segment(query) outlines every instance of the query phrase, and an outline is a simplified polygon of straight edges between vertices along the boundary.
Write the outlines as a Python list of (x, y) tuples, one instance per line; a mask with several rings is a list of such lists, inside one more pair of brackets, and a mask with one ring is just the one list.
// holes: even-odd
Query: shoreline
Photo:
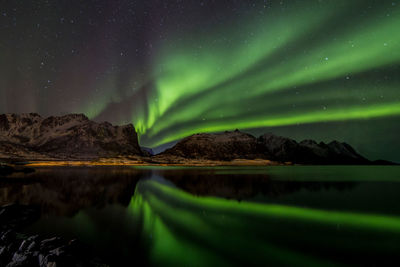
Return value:
[[(176, 167), (212, 167), (225, 166), (229, 167), (240, 166), (322, 166), (319, 164), (298, 164), (290, 162), (280, 162), (263, 159), (236, 159), (229, 161), (216, 160), (198, 159), (190, 159), (177, 157), (167, 158), (162, 157), (156, 158), (152, 158), (111, 158), (89, 159), (48, 159), (44, 160), (20, 159), (0, 159), (0, 167), (10, 167), (14, 169), (14, 172), (32, 172), (31, 168), (40, 167), (79, 167), (122, 166), (156, 166), (165, 167), (169, 166)], [(358, 165), (361, 166), (386, 166), (389, 164), (381, 164), (376, 164)], [(322, 165), (337, 166), (348, 165), (350, 164), (322, 164)], [(395, 166), (400, 164), (393, 163), (389, 165)]]
[(72, 166), (70, 167), (79, 166), (185, 166), (202, 167), (225, 166), (273, 166), (294, 165), (290, 163), (281, 163), (268, 160), (257, 159), (251, 160), (242, 159), (238, 159), (231, 161), (223, 161), (201, 160), (186, 160), (167, 162), (146, 161), (138, 160), (116, 159), (101, 159), (99, 160), (62, 160), (40, 161), (27, 161), (23, 166), (32, 167), (43, 167)]

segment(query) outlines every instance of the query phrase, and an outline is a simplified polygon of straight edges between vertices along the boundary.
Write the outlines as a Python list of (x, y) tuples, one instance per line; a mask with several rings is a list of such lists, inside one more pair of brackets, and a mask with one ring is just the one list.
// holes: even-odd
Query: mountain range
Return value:
[(349, 144), (333, 141), (327, 144), (322, 142), (318, 143), (313, 140), (306, 140), (298, 142), (292, 139), (275, 135), (271, 133), (267, 133), (257, 138), (247, 133), (237, 130), (220, 133), (212, 134), (205, 133), (197, 134), (185, 138), (179, 142), (173, 147), (160, 154), (162, 155), (196, 159), (221, 160), (232, 160), (240, 158), (245, 159), (266, 159), (279, 162), (289, 162), (299, 164), (347, 164), (363, 165), (373, 163), (356, 152)]
[(140, 148), (134, 125), (114, 126), (107, 122), (99, 123), (89, 120), (84, 114), (73, 114), (57, 117), (53, 116), (44, 118), (34, 112), (27, 114), (0, 114), (0, 158), (7, 159), (46, 160), (88, 160), (132, 156), (141, 158), (145, 161), (154, 163), (166, 161), (173, 163), (178, 159), (193, 160), (224, 161), (231, 161), (237, 159), (244, 159), (248, 160), (263, 159), (282, 163), (327, 165), (332, 164), (353, 164), (357, 165), (376, 164), (392, 164), (386, 161), (370, 161), (358, 153), (349, 144), (336, 141), (328, 143), (306, 140), (299, 142), (289, 138), (279, 136), (269, 133), (256, 137), (238, 130), (219, 133), (202, 133), (189, 136), (181, 140), (174, 146), (155, 156), (150, 148)]
[(101, 157), (114, 157), (122, 155), (141, 155), (142, 153), (138, 141), (137, 134), (132, 124), (121, 126), (114, 126), (108, 122), (99, 123), (89, 120), (84, 114), (73, 114), (57, 117), (51, 116), (46, 119), (35, 113), (27, 114), (4, 114), (0, 115), (0, 158), (17, 158), (40, 159), (54, 158), (65, 159), (91, 159)]

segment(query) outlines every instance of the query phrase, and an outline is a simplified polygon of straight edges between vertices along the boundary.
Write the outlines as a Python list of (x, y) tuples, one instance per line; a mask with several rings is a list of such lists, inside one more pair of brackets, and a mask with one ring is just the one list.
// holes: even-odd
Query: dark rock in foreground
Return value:
[(93, 255), (89, 248), (80, 243), (76, 240), (65, 240), (59, 237), (45, 238), (38, 235), (29, 236), (25, 236), (17, 231), (24, 227), (33, 223), (39, 218), (40, 212), (36, 209), (28, 206), (24, 206), (15, 204), (0, 207), (0, 266), (12, 267), (17, 266), (36, 266), (40, 267), (57, 266), (105, 266), (100, 260)]
[(105, 266), (99, 259), (95, 258), (87, 247), (75, 240), (64, 240), (58, 237), (49, 238), (45, 239), (37, 235), (25, 237), (11, 230), (0, 233), (0, 266), (12, 267), (17, 266), (41, 267), (56, 266)]
[(290, 162), (296, 164), (312, 164), (323, 165), (340, 164), (347, 165), (352, 164), (356, 165), (375, 164), (359, 154), (348, 144), (335, 141), (326, 144), (322, 142), (318, 143), (313, 140), (305, 140), (299, 143), (292, 139), (274, 135), (270, 133), (265, 134), (257, 138), (249, 134), (237, 131), (212, 134), (196, 134), (183, 139), (173, 147), (160, 154), (160, 157), (166, 157), (170, 156), (194, 159), (223, 160), (244, 159), (253, 159), (257, 158), (280, 162)]
[(102, 123), (98, 123), (91, 121), (83, 114), (73, 114), (57, 117), (42, 118), (40, 115), (33, 113), (27, 114), (0, 114), (0, 158), (17, 158), (46, 159), (50, 158), (69, 159), (84, 159), (104, 157), (114, 157), (122, 155), (141, 155), (142, 153), (138, 143), (137, 134), (132, 124), (121, 126), (114, 126), (106, 122)]

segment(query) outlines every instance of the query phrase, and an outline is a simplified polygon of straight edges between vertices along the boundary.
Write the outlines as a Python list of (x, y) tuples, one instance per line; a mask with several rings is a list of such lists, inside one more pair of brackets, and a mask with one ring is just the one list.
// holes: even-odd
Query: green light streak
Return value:
[[(378, 4), (359, 1), (353, 3), (330, 1), (322, 3), (310, 1), (306, 3), (291, 4), (283, 11), (276, 3), (262, 16), (256, 14), (249, 18), (243, 18), (242, 27), (231, 29), (226, 25), (203, 34), (171, 34), (175, 37), (172, 41), (159, 44), (159, 52), (154, 63), (155, 84), (144, 111), (133, 114), (133, 122), (144, 144), (154, 146), (178, 139), (197, 132), (214, 132), (237, 128), (245, 129), (325, 122), (367, 119), (400, 115), (398, 92), (400, 81), (391, 75), (389, 80), (381, 80), (372, 74), (366, 77), (362, 74), (378, 70), (385, 74), (400, 63), (400, 35), (396, 34), (400, 24), (400, 13), (390, 0)], [(299, 87), (304, 91), (323, 83), (323, 87), (313, 91), (312, 95), (294, 96)], [(303, 107), (295, 110), (288, 110), (288, 103)], [(367, 13), (358, 13), (353, 10), (363, 10)], [(366, 10), (365, 5), (371, 5), (371, 9)], [(330, 104), (325, 111), (326, 101)], [(351, 81), (358, 75), (358, 80)], [(277, 96), (286, 93), (284, 97)]]
[[(154, 181), (149, 180), (144, 182), (145, 186), (139, 184), (139, 190), (148, 187), (156, 193), (163, 193), (173, 198), (179, 199), (179, 201), (186, 201), (193, 205), (205, 205), (209, 209), (218, 210), (222, 208), (225, 210), (239, 212), (246, 214), (256, 213), (268, 216), (275, 216), (283, 218), (290, 219), (320, 222), (335, 225), (339, 224), (343, 226), (360, 228), (365, 228), (369, 230), (383, 230), (396, 233), (400, 233), (400, 218), (380, 215), (350, 213), (346, 212), (326, 211), (308, 208), (302, 208), (289, 206), (270, 204), (261, 204), (245, 202), (238, 205), (237, 201), (226, 200), (210, 197), (203, 197), (201, 198), (195, 197), (190, 194), (172, 187), (166, 186)], [(149, 195), (149, 202), (156, 201), (157, 195)], [(201, 222), (198, 222), (190, 221), (200, 227)], [(181, 215), (186, 215), (184, 211)], [(156, 203), (161, 205), (161, 202)]]
[[(137, 218), (141, 218), (143, 226), (143, 237), (149, 245), (151, 258), (154, 264), (165, 262), (169, 264), (191, 264), (195, 263), (200, 266), (206, 266), (211, 263), (229, 265), (233, 263), (239, 264), (243, 261), (262, 262), (274, 264), (285, 264), (293, 266), (308, 266), (328, 264), (322, 260), (312, 256), (313, 249), (321, 249), (343, 253), (355, 252), (360, 253), (395, 253), (400, 235), (400, 218), (392, 216), (334, 211), (330, 211), (281, 205), (240, 202), (210, 197), (196, 197), (175, 188), (169, 187), (151, 180), (139, 182), (135, 195), (132, 199), (129, 208)], [(295, 250), (303, 246), (308, 247), (305, 254)]]
[(222, 131), (226, 129), (236, 128), (245, 129), (261, 127), (271, 127), (298, 124), (313, 123), (323, 121), (329, 122), (330, 121), (344, 121), (354, 119), (368, 119), (378, 117), (400, 115), (400, 105), (397, 103), (388, 103), (384, 105), (375, 105), (364, 107), (358, 107), (356, 106), (338, 110), (324, 110), (289, 116), (273, 117), (266, 119), (262, 117), (253, 116), (239, 120), (231, 121), (227, 120), (228, 124), (222, 124), (218, 121), (210, 123), (211, 122), (201, 124), (197, 127), (193, 127), (179, 131), (175, 131), (173, 135), (165, 138), (155, 144), (156, 146), (168, 142), (185, 137), (191, 134), (199, 132), (215, 132)]

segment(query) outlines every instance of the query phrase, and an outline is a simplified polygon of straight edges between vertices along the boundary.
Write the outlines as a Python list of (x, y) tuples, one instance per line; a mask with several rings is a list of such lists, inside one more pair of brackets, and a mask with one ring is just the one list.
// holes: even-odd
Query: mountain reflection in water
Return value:
[(108, 167), (84, 168), (42, 168), (22, 180), (18, 177), (0, 182), (0, 205), (12, 202), (38, 206), (42, 213), (41, 219), (32, 226), (26, 229), (27, 233), (55, 234), (67, 237), (76, 237), (91, 245), (113, 265), (131, 264), (209, 266), (214, 265), (240, 265), (263, 264), (301, 266), (334, 264), (379, 264), (399, 261), (397, 254), (400, 244), (400, 177), (399, 167), (331, 167), (318, 167), (292, 166), (288, 167), (261, 167), (174, 168), (152, 167), (130, 168)]

